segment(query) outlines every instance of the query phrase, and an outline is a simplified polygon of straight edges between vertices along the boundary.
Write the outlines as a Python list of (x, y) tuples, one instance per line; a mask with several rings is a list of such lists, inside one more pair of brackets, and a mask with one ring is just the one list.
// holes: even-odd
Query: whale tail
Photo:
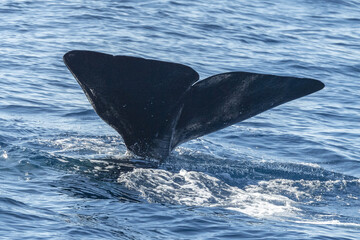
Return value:
[(64, 55), (64, 62), (76, 79), (98, 115), (121, 135), (128, 149), (137, 155), (161, 159), (166, 158), (175, 147), (182, 143), (226, 127), (249, 118), (276, 106), (312, 93), (324, 88), (324, 84), (318, 80), (243, 72), (232, 72), (219, 74), (200, 81), (198, 73), (188, 66), (180, 64), (127, 56), (115, 56), (107, 54), (89, 51), (70, 51)]

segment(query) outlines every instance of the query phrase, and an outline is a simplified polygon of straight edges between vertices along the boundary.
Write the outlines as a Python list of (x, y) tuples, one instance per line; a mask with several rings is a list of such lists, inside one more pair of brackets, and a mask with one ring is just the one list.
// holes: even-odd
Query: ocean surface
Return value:
[[(50, 1), (30, 0), (0, 0), (0, 239), (360, 239), (360, 1), (350, 0), (256, 0), (252, 1), (174, 0), (115, 1), (75, 0)], [(62, 61), (62, 55), (74, 49), (99, 51), (116, 55), (127, 55), (175, 62), (189, 65), (199, 73), (202, 79), (215, 74), (232, 71), (243, 71), (319, 79), (327, 86), (321, 91), (275, 108), (243, 122), (179, 146), (166, 161), (159, 162), (153, 159), (124, 158), (125, 148), (122, 138), (96, 115), (81, 89)]]

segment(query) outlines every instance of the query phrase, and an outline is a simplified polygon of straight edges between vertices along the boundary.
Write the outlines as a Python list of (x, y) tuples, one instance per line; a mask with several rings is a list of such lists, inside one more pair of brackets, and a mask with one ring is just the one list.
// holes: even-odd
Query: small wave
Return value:
[(34, 106), (26, 105), (28, 106), (22, 105), (17, 105), (11, 104), (9, 105), (5, 105), (1, 107), (1, 110), (13, 113), (20, 114), (18, 113), (26, 114), (30, 114), (48, 112), (55, 112), (55, 110), (50, 110), (50, 108), (42, 107), (38, 106)]
[(85, 110), (83, 111), (73, 112), (62, 115), (65, 117), (77, 117), (90, 116), (94, 115), (92, 116), (96, 116), (95, 112), (92, 110)]
[(11, 206), (19, 207), (23, 207), (27, 206), (26, 204), (17, 200), (11, 198), (5, 197), (0, 197), (0, 203), (4, 205)]

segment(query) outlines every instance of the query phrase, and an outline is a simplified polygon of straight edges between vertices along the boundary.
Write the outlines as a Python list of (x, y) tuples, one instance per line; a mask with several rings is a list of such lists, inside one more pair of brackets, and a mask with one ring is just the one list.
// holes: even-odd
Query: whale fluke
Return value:
[(182, 143), (226, 127), (249, 118), (274, 107), (317, 91), (324, 87), (323, 83), (315, 79), (288, 77), (244, 72), (232, 72), (219, 74), (200, 81), (198, 73), (191, 68), (182, 64), (125, 56), (116, 56), (90, 51), (75, 51), (68, 52), (64, 56), (64, 62), (79, 83), (96, 112), (100, 117), (120, 134), (129, 150), (139, 156), (161, 159), (166, 158), (175, 147)]

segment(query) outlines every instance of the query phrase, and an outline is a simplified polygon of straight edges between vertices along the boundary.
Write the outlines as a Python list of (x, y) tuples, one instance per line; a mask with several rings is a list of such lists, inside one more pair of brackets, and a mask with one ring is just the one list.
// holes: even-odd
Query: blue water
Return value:
[[(66, 0), (59, 1), (21, 0), (2, 0), (0, 6), (0, 239), (312, 239), (360, 239), (360, 62), (360, 2), (355, 0), (231, 1), (199, 0), (164, 1)], [(191, 66), (204, 78), (219, 73), (230, 71), (245, 71), (320, 79), (327, 87), (319, 92), (268, 111), (246, 121), (184, 144), (177, 148), (167, 160), (160, 163), (154, 160), (126, 159), (122, 157), (126, 149), (121, 137), (95, 114), (82, 91), (61, 60), (63, 54), (74, 49), (101, 51), (112, 54), (137, 56), (181, 63)]]

